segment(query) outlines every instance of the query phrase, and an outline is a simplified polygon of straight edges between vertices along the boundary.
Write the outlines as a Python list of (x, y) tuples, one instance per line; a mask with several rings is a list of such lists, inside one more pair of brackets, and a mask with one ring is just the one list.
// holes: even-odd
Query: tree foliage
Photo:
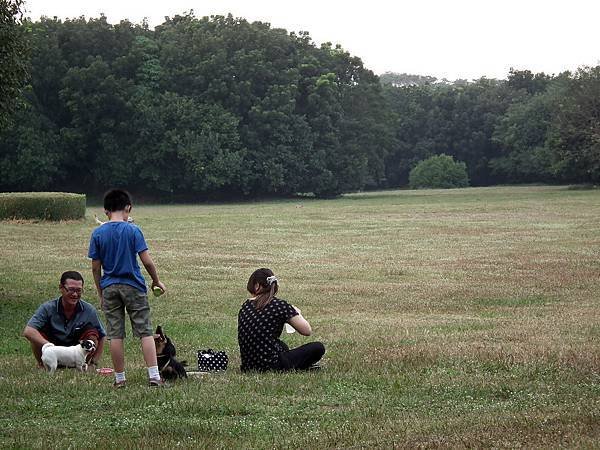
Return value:
[(596, 183), (600, 182), (600, 66), (590, 68), (580, 68), (567, 85), (565, 90), (565, 94), (555, 106), (553, 121), (554, 129), (549, 146), (555, 155), (555, 159), (564, 178), (570, 181), (583, 181)]
[[(394, 136), (386, 122), (389, 118), (378, 78), (341, 47), (315, 46), (306, 32), (296, 35), (260, 22), (251, 23), (228, 15), (199, 19), (190, 14), (169, 18), (154, 30), (125, 21), (111, 26), (103, 15), (96, 19), (50, 20), (28, 23), (32, 48), (32, 89), (27, 99), (29, 115), (0, 142), (0, 166), (13, 171), (25, 155), (15, 143), (24, 126), (33, 133), (44, 124), (48, 132), (29, 152), (46, 147), (51, 153), (44, 176), (39, 178), (36, 188), (77, 187), (87, 192), (97, 192), (115, 184), (159, 196), (196, 198), (217, 195), (285, 195), (308, 191), (320, 196), (330, 196), (380, 183), (384, 176), (383, 162)], [(0, 189), (32, 189), (27, 180), (30, 174), (17, 169), (20, 175), (0, 181)], [(54, 166), (60, 166), (64, 172), (52, 173)]]
[(10, 118), (10, 114), (13, 110), (19, 93), (27, 77), (27, 49), (25, 31), (25, 27), (21, 26), (23, 2), (22, 0), (0, 0), (0, 132), (7, 125)]

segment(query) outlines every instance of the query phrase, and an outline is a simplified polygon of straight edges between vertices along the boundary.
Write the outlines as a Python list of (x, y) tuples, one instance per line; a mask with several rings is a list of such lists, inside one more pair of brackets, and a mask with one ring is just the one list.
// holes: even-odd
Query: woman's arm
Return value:
[(298, 315), (294, 316), (287, 321), (293, 328), (301, 334), (305, 336), (309, 336), (313, 333), (310, 325), (308, 321), (302, 316), (301, 311), (297, 307), (293, 306), (298, 313)]

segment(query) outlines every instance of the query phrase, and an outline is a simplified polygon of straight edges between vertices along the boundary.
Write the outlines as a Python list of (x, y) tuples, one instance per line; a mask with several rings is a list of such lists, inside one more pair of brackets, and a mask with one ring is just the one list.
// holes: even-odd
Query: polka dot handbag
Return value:
[(227, 354), (223, 351), (219, 351), (215, 352), (212, 348), (207, 350), (198, 350), (197, 354), (198, 362), (198, 370), (202, 372), (223, 371), (227, 369), (228, 362), (228, 358)]

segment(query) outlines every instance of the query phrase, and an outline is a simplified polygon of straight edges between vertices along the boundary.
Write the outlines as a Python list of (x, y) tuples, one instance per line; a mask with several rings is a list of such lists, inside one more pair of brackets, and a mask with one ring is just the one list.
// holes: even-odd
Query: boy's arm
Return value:
[(150, 255), (148, 250), (145, 250), (141, 252), (140, 251), (139, 256), (141, 261), (148, 273), (152, 279), (152, 287), (156, 286), (160, 287), (164, 291), (166, 291), (166, 287), (159, 279), (155, 264), (154, 264), (153, 260)]
[(102, 266), (101, 264), (101, 260), (92, 260), (92, 271), (96, 288), (99, 297), (100, 303), (101, 308), (103, 304), (102, 290), (100, 286), (101, 274), (101, 270)]

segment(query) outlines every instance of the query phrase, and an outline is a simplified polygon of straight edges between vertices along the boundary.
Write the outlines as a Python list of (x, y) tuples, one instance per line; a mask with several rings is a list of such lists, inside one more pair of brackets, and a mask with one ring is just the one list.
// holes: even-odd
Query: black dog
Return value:
[(176, 349), (170, 338), (164, 334), (161, 326), (157, 326), (154, 338), (156, 348), (157, 360), (160, 374), (163, 379), (172, 380), (179, 378), (187, 378), (187, 374), (185, 369), (186, 361), (179, 362), (175, 357), (176, 355)]

